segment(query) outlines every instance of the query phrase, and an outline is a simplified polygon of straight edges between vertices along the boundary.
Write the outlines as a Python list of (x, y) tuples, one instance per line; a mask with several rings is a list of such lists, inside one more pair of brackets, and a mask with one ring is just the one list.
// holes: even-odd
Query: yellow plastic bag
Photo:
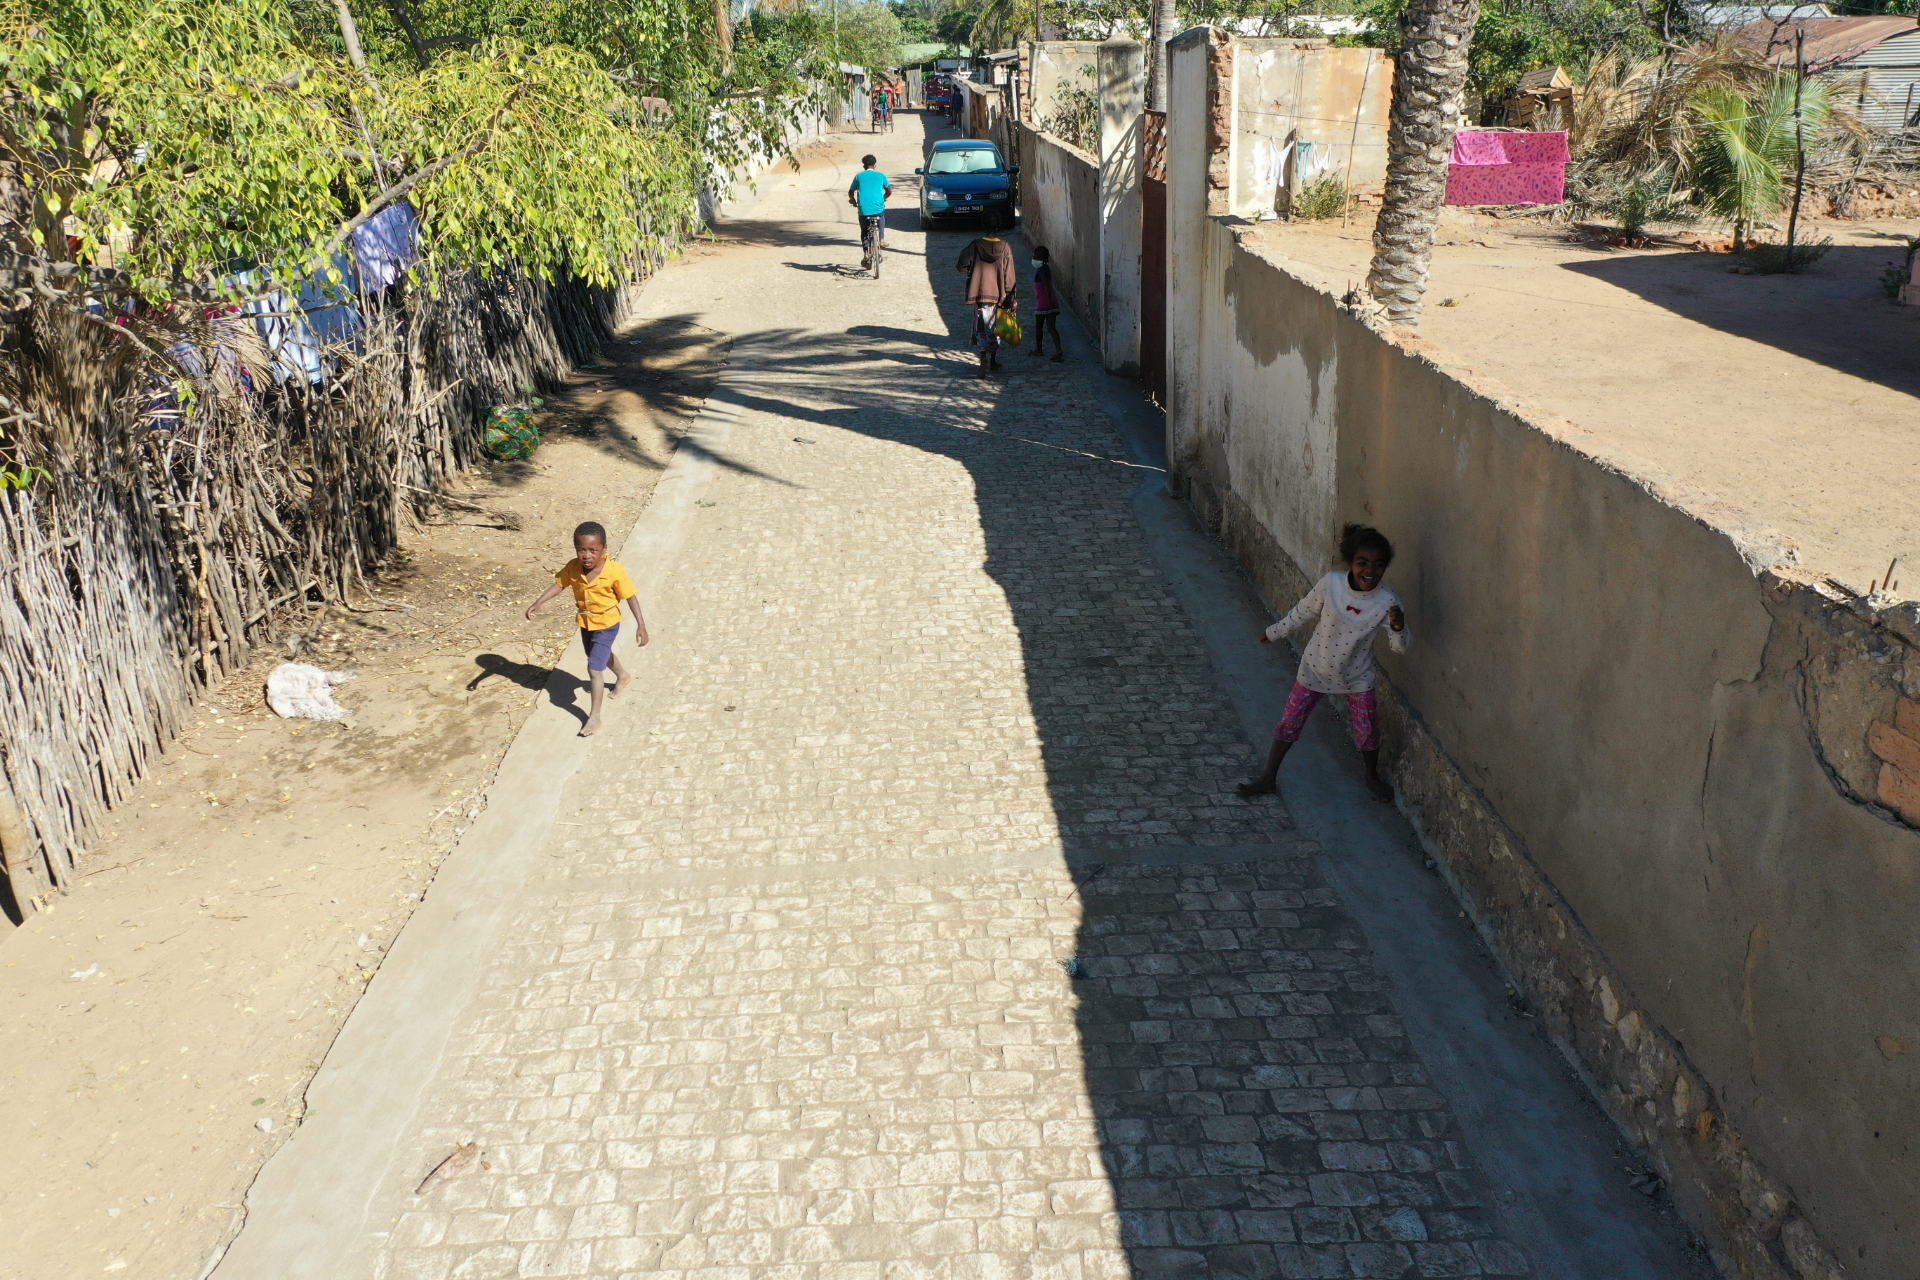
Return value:
[(1023, 340), (1023, 329), (1015, 311), (1006, 307), (999, 307), (996, 312), (993, 322), (993, 331), (996, 337), (1008, 345), (1019, 346)]

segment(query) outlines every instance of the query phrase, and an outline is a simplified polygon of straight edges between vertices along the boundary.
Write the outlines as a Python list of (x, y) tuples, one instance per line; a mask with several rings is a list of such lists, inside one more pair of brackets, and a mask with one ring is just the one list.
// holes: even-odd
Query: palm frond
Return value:
[(1754, 104), (1730, 87), (1716, 86), (1701, 90), (1690, 103), (1699, 122), (1690, 179), (1709, 211), (1736, 222), (1752, 222), (1779, 207), (1783, 177), (1776, 159), (1778, 118), (1765, 108), (1773, 95)]
[(1832, 111), (1826, 85), (1813, 79), (1800, 83), (1797, 119), (1795, 76), (1777, 73), (1756, 91), (1744, 94), (1727, 85), (1701, 89), (1688, 103), (1697, 119), (1689, 179), (1710, 211), (1741, 224), (1762, 221), (1776, 213), (1783, 202), (1787, 173), (1802, 145), (1811, 150), (1820, 138)]

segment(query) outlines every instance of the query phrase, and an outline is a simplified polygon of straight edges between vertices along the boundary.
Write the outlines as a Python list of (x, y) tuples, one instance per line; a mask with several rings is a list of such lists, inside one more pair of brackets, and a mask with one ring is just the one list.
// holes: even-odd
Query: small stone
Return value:
[(271, 1133), (274, 1128), (274, 1120), (270, 1117), (263, 1117), (255, 1121), (254, 1127), (264, 1133)]

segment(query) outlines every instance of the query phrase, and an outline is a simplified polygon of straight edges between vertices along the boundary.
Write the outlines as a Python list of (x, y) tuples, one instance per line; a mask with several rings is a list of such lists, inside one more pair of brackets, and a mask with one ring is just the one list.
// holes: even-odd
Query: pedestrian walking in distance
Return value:
[(573, 591), (582, 643), (588, 658), (591, 692), (590, 713), (578, 736), (591, 737), (600, 730), (606, 672), (610, 668), (616, 680), (610, 696), (617, 697), (624, 693), (633, 678), (612, 652), (620, 627), (619, 603), (627, 602), (636, 625), (636, 645), (647, 646), (649, 635), (633, 583), (624, 566), (608, 556), (606, 531), (598, 522), (584, 522), (574, 530), (575, 558), (556, 573), (556, 580), (524, 612), (530, 620), (541, 607), (568, 587)]
[(1029, 355), (1037, 357), (1044, 354), (1044, 337), (1048, 332), (1052, 333), (1055, 349), (1054, 362), (1064, 362), (1064, 355), (1057, 325), (1060, 308), (1059, 296), (1054, 285), (1049, 250), (1044, 246), (1038, 246), (1033, 250), (1031, 262), (1034, 271), (1033, 286), (1035, 305), (1035, 330), (1036, 345)]
[(1016, 304), (1017, 276), (1011, 247), (990, 230), (966, 246), (958, 260), (957, 269), (968, 276), (966, 299), (974, 317), (973, 336), (980, 353), (979, 378), (986, 379), (989, 369), (999, 369), (998, 351), (999, 341), (994, 329), (995, 311), (1002, 306), (1012, 310)]
[(1348, 523), (1344, 528), (1338, 554), (1347, 567), (1322, 577), (1285, 617), (1265, 630), (1260, 640), (1268, 644), (1294, 633), (1314, 619), (1319, 619), (1303, 656), (1282, 717), (1276, 728), (1264, 772), (1257, 779), (1239, 784), (1238, 793), (1245, 798), (1276, 792), (1279, 766), (1301, 734), (1312, 708), (1327, 694), (1345, 697), (1352, 731), (1364, 761), (1367, 787), (1379, 801), (1391, 801), (1393, 790), (1377, 771), (1380, 742), (1374, 689), (1375, 673), (1372, 645), (1376, 633), (1385, 629), (1393, 653), (1405, 652), (1409, 635), (1398, 595), (1380, 584), (1395, 552), (1387, 538), (1371, 527)]

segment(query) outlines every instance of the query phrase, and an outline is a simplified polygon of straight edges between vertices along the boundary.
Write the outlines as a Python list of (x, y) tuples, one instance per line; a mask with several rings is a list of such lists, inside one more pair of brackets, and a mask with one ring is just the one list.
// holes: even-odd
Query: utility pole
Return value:
[(1797, 235), (1797, 224), (1800, 212), (1804, 182), (1805, 158), (1802, 109), (1802, 95), (1805, 77), (1804, 46), (1804, 25), (1796, 31), (1796, 77), (1794, 111), (1796, 138), (1796, 175), (1795, 190), (1788, 231), (1784, 271), (1795, 272), (1795, 251)]

